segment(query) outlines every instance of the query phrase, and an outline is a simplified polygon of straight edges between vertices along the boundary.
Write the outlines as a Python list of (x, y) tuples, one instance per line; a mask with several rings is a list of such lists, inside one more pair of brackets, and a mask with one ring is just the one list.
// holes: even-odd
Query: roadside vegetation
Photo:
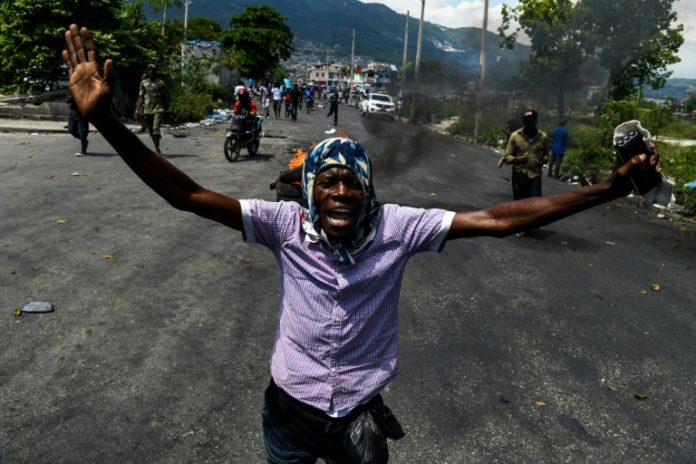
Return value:
[[(696, 189), (685, 185), (696, 180), (696, 118), (683, 112), (683, 108), (671, 108), (657, 105), (636, 97), (618, 101), (610, 100), (597, 107), (587, 106), (568, 116), (566, 126), (570, 134), (569, 146), (561, 169), (561, 175), (566, 178), (598, 182), (609, 177), (615, 164), (615, 157), (612, 141), (613, 129), (622, 122), (637, 119), (651, 134), (655, 140), (661, 159), (665, 176), (675, 183), (674, 193), (677, 204), (682, 205), (689, 214), (696, 214)], [(429, 98), (419, 102), (419, 110), (417, 114), (421, 121), (426, 122), (430, 119), (455, 121), (447, 127), (448, 132), (503, 151), (505, 147), (505, 137), (502, 130), (508, 119), (518, 117), (519, 112), (501, 111), (494, 108), (482, 111), (479, 122), (480, 128), (478, 135), (474, 136), (474, 121), (475, 109), (473, 105)], [(526, 101), (525, 106), (540, 108), (540, 129), (550, 133), (559, 119), (554, 111), (539, 106), (538, 102)], [(692, 141), (693, 145), (681, 146), (679, 140)]]
[[(124, 117), (132, 115), (141, 77), (149, 63), (156, 63), (159, 74), (167, 84), (169, 106), (167, 116), (168, 122), (175, 123), (201, 120), (215, 108), (230, 107), (234, 89), (208, 81), (208, 76), (221, 67), (227, 67), (230, 73), (257, 79), (284, 74), (279, 63), (291, 55), (293, 34), (278, 11), (268, 5), (250, 6), (240, 13), (229, 18), (230, 29), (226, 31), (215, 21), (204, 17), (191, 18), (185, 31), (183, 22), (178, 19), (167, 19), (167, 11), (184, 6), (182, 0), (96, 0), (89, 2), (59, 2), (51, 0), (7, 0), (0, 11), (0, 81), (0, 94), (40, 94), (65, 88), (67, 73), (59, 58), (65, 43), (62, 35), (71, 21), (88, 27), (100, 45), (100, 57), (115, 59), (117, 65), (114, 103), (116, 111)], [(229, 57), (226, 62), (217, 56), (182, 53), (183, 40), (219, 41)], [(147, 7), (162, 15), (162, 21), (148, 21), (143, 11)]]
[[(503, 4), (503, 23), (499, 30), (502, 47), (514, 47), (519, 35), (523, 33), (531, 40), (531, 56), (520, 65), (519, 75), (506, 81), (489, 78), (483, 92), (476, 93), (476, 79), (461, 73), (457, 78), (449, 71), (449, 79), (472, 83), (467, 90), (460, 85), (457, 92), (440, 92), (436, 89), (420, 90), (413, 113), (410, 107), (412, 99), (407, 99), (403, 113), (419, 121), (452, 120), (448, 132), (503, 151), (506, 138), (502, 130), (510, 119), (518, 118), (523, 108), (532, 107), (540, 112), (540, 128), (550, 133), (560, 119), (566, 120), (571, 138), (562, 168), (565, 177), (583, 182), (596, 182), (609, 177), (615, 162), (612, 140), (613, 129), (622, 122), (636, 118), (656, 138), (666, 177), (675, 182), (676, 202), (696, 215), (696, 189), (684, 185), (696, 180), (696, 146), (681, 146), (665, 139), (696, 140), (696, 97), (680, 102), (672, 98), (659, 105), (642, 97), (645, 88), (662, 89), (670, 75), (667, 66), (679, 61), (677, 53), (683, 42), (683, 27), (672, 8), (674, 0), (660, 0), (644, 3), (637, 9), (631, 0), (619, 0), (607, 3), (601, 0), (520, 0), (514, 8)], [(438, 67), (429, 63), (426, 73)], [(433, 81), (433, 75), (422, 80)], [(596, 92), (589, 96), (588, 88)]]

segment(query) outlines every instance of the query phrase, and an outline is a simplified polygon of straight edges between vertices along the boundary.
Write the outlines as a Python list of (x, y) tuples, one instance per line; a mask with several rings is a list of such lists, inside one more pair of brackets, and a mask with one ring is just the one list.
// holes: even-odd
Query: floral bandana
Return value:
[[(352, 139), (336, 137), (324, 140), (308, 153), (304, 162), (303, 173), (303, 195), (305, 202), (308, 206), (307, 214), (303, 215), (302, 225), (309, 241), (322, 241), (330, 246), (343, 264), (354, 264), (353, 255), (372, 240), (378, 219), (380, 206), (375, 196), (372, 181), (372, 173), (371, 164), (367, 153), (361, 145)], [(365, 200), (358, 221), (358, 226), (350, 243), (333, 245), (329, 241), (321, 227), (318, 209), (313, 198), (313, 186), (316, 175), (323, 170), (335, 166), (343, 166), (355, 173), (359, 180), (364, 194)]]

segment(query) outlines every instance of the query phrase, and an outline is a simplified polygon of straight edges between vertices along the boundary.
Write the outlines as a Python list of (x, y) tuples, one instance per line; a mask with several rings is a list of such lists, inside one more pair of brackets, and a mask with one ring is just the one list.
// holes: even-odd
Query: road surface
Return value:
[[(0, 463), (264, 463), (259, 411), (269, 376), (268, 362), (275, 333), (278, 277), (273, 257), (263, 248), (243, 244), (239, 233), (172, 208), (142, 184), (98, 134), (90, 135), (90, 156), (74, 157), (77, 141), (66, 134), (2, 134), (0, 141), (0, 399)], [(401, 374), (384, 396), (408, 435), (389, 446), (393, 463), (696, 463), (696, 315), (694, 223), (623, 199), (548, 226), (524, 238), (462, 240), (448, 243), (443, 253), (417, 255), (407, 269), (401, 298)], [(376, 192), (380, 201), (463, 210), (482, 208), (511, 198), (507, 169), (496, 169), (496, 153), (419, 127), (360, 118), (356, 110), (341, 105), (338, 127), (364, 143), (374, 160)], [(298, 122), (267, 119), (259, 156), (230, 164), (222, 156), (224, 126), (185, 128), (167, 132), (161, 144), (166, 157), (204, 186), (241, 198), (275, 199), (268, 186), (296, 150), (328, 136), (329, 120), (322, 109), (310, 115), (300, 114)], [(14, 316), (13, 310), (30, 300), (54, 303), (54, 313)], [(545, 195), (574, 187), (544, 178)]]

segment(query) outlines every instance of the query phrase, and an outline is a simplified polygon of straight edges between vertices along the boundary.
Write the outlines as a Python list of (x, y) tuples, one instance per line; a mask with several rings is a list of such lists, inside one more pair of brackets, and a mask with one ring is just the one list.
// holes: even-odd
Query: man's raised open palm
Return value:
[(62, 55), (68, 68), (70, 87), (73, 97), (83, 117), (88, 119), (95, 114), (95, 109), (102, 106), (109, 106), (111, 102), (113, 76), (112, 71), (113, 61), (109, 59), (104, 62), (104, 75), (101, 74), (98, 66), (96, 49), (89, 30), (85, 27), (80, 28), (75, 24), (71, 24), (65, 35), (67, 50), (63, 50)]

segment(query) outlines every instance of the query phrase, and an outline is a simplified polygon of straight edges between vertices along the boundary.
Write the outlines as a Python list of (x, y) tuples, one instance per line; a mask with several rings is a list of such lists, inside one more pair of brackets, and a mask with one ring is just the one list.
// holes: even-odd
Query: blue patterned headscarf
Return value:
[[(305, 202), (308, 206), (308, 212), (303, 223), (303, 228), (310, 238), (319, 239), (331, 246), (343, 264), (354, 263), (352, 255), (361, 249), (372, 235), (377, 222), (380, 205), (376, 199), (372, 182), (372, 170), (370, 161), (367, 153), (361, 145), (352, 139), (336, 137), (324, 140), (313, 148), (305, 158), (303, 170), (303, 195)], [(322, 229), (317, 206), (313, 198), (313, 186), (316, 175), (322, 171), (335, 166), (344, 166), (351, 170), (359, 179), (365, 198), (358, 220), (358, 224), (350, 243), (331, 244)]]

